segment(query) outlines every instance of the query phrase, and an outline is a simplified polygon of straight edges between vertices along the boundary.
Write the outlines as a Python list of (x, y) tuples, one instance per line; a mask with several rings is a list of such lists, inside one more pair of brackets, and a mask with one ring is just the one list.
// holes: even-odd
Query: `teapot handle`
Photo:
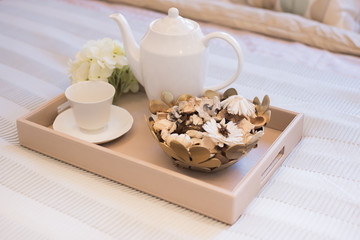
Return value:
[(237, 56), (238, 62), (236, 72), (228, 80), (221, 83), (217, 85), (208, 87), (202, 91), (206, 92), (204, 91), (207, 89), (217, 91), (224, 88), (228, 86), (236, 80), (240, 73), (242, 68), (243, 62), (243, 54), (240, 46), (238, 42), (230, 35), (224, 32), (212, 32), (214, 33), (207, 34), (202, 40), (202, 41), (206, 48), (208, 45), (209, 40), (213, 38), (219, 38), (224, 40), (228, 42), (233, 48)]

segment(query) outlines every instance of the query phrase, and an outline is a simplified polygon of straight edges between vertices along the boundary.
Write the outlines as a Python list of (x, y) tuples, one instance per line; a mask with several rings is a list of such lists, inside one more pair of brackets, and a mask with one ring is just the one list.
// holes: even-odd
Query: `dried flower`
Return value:
[(196, 111), (195, 104), (195, 102), (193, 98), (188, 101), (183, 101), (179, 102), (179, 109), (181, 112), (188, 113), (192, 113)]
[(205, 121), (209, 121), (212, 117), (215, 117), (220, 109), (221, 108), (219, 98), (217, 97), (212, 98), (214, 99), (202, 98), (198, 106), (196, 106), (196, 110), (198, 113), (199, 117), (203, 118)]
[(185, 133), (192, 138), (196, 138), (201, 139), (203, 136), (203, 132), (202, 132), (195, 130), (189, 130)]
[(191, 124), (196, 125), (202, 125), (203, 123), (202, 117), (201, 119), (198, 115), (194, 114), (190, 116), (188, 121), (186, 123), (187, 125)]
[[(213, 91), (207, 91), (204, 97), (194, 97), (188, 94), (183, 94), (176, 100), (170, 95), (171, 101), (166, 101), (172, 104), (164, 106), (153, 100), (149, 104), (150, 110), (154, 115), (150, 117), (148, 123), (152, 133), (162, 149), (172, 158), (175, 165), (181, 167), (199, 171), (209, 172), (213, 172), (221, 170), (230, 166), (237, 162), (243, 156), (256, 146), (259, 140), (264, 133), (261, 123), (259, 123), (258, 101), (254, 100), (253, 104), (242, 97), (236, 95), (236, 90), (227, 91), (226, 98)], [(268, 105), (268, 99), (263, 105), (264, 112), (270, 112)], [(172, 94), (167, 91), (167, 95)], [(221, 103), (219, 99), (224, 99)], [(258, 107), (255, 109), (254, 103)], [(263, 120), (266, 116), (261, 116)]]
[(243, 135), (244, 133), (242, 129), (237, 127), (232, 121), (225, 123), (225, 119), (224, 119), (219, 123), (218, 123), (213, 119), (210, 120), (203, 125), (203, 129), (207, 132), (208, 136), (220, 147), (224, 147), (224, 144), (231, 146), (232, 145), (239, 144), (243, 144)]
[(255, 126), (249, 121), (246, 119), (242, 119), (237, 126), (242, 129), (243, 129), (244, 133), (248, 133), (252, 130), (253, 130)]
[(179, 106), (173, 106), (170, 110), (170, 111), (167, 118), (168, 120), (176, 122), (177, 121), (181, 122), (181, 116), (182, 116), (179, 109)]
[(178, 134), (174, 133), (166, 136), (164, 140), (168, 146), (169, 144), (170, 146), (170, 142), (175, 141), (176, 141), (181, 144), (186, 148), (188, 149), (192, 144), (191, 139), (188, 135), (184, 134)]
[(254, 117), (256, 116), (255, 111), (255, 105), (243, 97), (239, 95), (234, 95), (229, 97), (221, 102), (221, 107), (225, 108), (230, 114), (243, 115), (250, 117)]
[(171, 133), (176, 129), (176, 125), (175, 123), (170, 121), (166, 119), (159, 119), (161, 120), (156, 120), (153, 126), (153, 127), (156, 132), (161, 132), (159, 131), (165, 130), (169, 131)]

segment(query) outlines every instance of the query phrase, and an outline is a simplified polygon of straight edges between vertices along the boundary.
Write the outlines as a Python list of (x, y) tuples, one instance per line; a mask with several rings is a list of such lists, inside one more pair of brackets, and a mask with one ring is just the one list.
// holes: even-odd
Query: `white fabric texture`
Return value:
[(252, 6), (257, 7), (265, 8), (282, 12), (287, 12), (296, 14), (314, 20), (327, 24), (352, 31), (359, 32), (360, 28), (360, 1), (356, 0), (247, 0), (247, 3)]
[(226, 26), (260, 33), (279, 38), (296, 41), (320, 48), (332, 51), (360, 56), (360, 34), (356, 32), (343, 29), (312, 20), (293, 14), (252, 7), (245, 5), (240, 1), (240, 5), (229, 0), (196, 0), (192, 1), (154, 0), (149, 1), (145, 0), (107, 0), (113, 2), (124, 3), (160, 11), (166, 13), (170, 7), (175, 7), (179, 9), (181, 15), (192, 19), (210, 22)]
[[(298, 112), (305, 114), (303, 138), (263, 189), (251, 203), (236, 223), (230, 226), (121, 184), (93, 174), (20, 146), (16, 129), (16, 119), (20, 117), (63, 92), (70, 82), (67, 73), (67, 63), (87, 40), (108, 37), (120, 40), (120, 33), (115, 23), (107, 17), (111, 13), (121, 11), (127, 18), (138, 41), (142, 37), (151, 21), (165, 15), (144, 9), (95, 1), (50, 1), (2, 0), (0, 4), (0, 194), (0, 239), (7, 239), (330, 239), (360, 239), (360, 61), (357, 57), (330, 53), (324, 50), (315, 49), (298, 43), (276, 40), (259, 35), (206, 23), (200, 23), (205, 33), (216, 31), (227, 31), (239, 41), (244, 51), (245, 61), (242, 73), (233, 85), (239, 93), (248, 98), (270, 96), (272, 105)], [(207, 84), (211, 85), (236, 69), (236, 58), (228, 44), (213, 40), (210, 44), (210, 69)]]

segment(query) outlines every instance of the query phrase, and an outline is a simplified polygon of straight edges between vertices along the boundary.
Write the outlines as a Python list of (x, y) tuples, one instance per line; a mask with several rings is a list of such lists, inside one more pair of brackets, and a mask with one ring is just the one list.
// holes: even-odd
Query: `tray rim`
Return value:
[[(138, 161), (132, 157), (127, 155), (107, 148), (100, 145), (89, 143), (84, 140), (78, 139), (54, 130), (47, 126), (35, 122), (30, 119), (46, 109), (50, 105), (65, 99), (64, 93), (50, 100), (32, 111), (17, 119), (17, 123), (19, 134), (19, 139), (22, 146), (28, 147), (49, 156), (52, 154), (45, 153), (41, 149), (37, 149), (22, 144), (20, 136), (21, 135), (19, 129), (27, 125), (33, 128), (37, 128), (47, 134), (55, 135), (60, 138), (69, 139), (90, 148), (94, 148), (99, 151), (103, 151), (115, 157), (120, 157), (137, 165), (150, 168), (154, 171), (160, 171), (164, 174), (170, 176), (175, 176), (179, 179), (198, 186), (198, 187), (202, 187), (223, 195), (224, 198), (227, 199), (235, 205), (234, 201), (243, 189), (244, 182), (250, 181), (254, 174), (258, 174), (262, 170), (263, 162), (267, 159), (267, 155), (270, 155), (270, 150), (276, 147), (276, 143), (287, 136), (294, 125), (301, 124), (301, 131), (302, 129), (303, 114), (271, 106), (272, 109), (276, 109), (294, 115), (294, 117), (276, 139), (269, 147), (267, 151), (262, 155), (255, 165), (236, 185), (232, 190), (225, 189), (219, 186), (214, 185), (181, 173), (172, 171), (168, 169), (143, 161)], [(121, 183), (148, 193), (193, 210), (191, 206), (187, 206), (180, 202), (177, 202), (173, 200), (169, 200), (156, 194), (150, 192), (128, 183), (122, 182)], [(202, 213), (209, 216), (229, 224), (233, 224), (239, 216), (233, 216), (231, 220), (227, 220), (219, 219), (213, 216), (211, 216), (200, 211)], [(87, 169), (86, 166), (82, 166), (57, 158), (59, 160), (86, 170), (102, 176), (101, 174)], [(274, 167), (268, 175), (268, 179), (260, 186), (262, 187), (268, 180), (276, 170), (279, 167)], [(278, 166), (284, 161), (288, 154), (277, 164)], [(236, 205), (231, 207), (236, 208)]]

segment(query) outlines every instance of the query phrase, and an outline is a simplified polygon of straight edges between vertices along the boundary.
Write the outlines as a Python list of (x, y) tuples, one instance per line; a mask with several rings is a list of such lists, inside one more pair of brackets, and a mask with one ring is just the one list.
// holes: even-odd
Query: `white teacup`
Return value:
[(65, 95), (69, 102), (74, 114), (74, 117), (79, 128), (84, 130), (91, 131), (101, 130), (105, 127), (109, 120), (110, 116), (111, 107), (113, 99), (115, 92), (115, 88), (111, 84), (101, 81), (83, 81), (71, 85), (65, 90)]

